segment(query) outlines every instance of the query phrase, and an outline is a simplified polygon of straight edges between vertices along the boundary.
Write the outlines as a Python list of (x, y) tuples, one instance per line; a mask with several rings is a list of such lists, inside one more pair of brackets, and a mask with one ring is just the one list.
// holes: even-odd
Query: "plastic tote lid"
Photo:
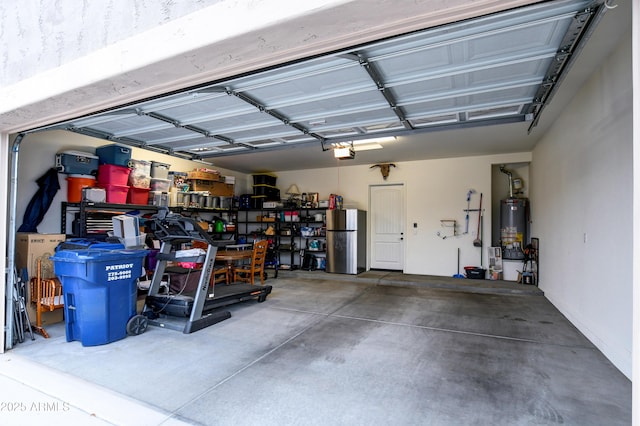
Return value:
[(58, 155), (63, 154), (74, 156), (86, 157), (89, 158), (96, 159), (100, 158), (96, 155), (91, 153), (81, 151), (71, 150), (66, 150), (59, 153), (58, 154)]
[(96, 177), (92, 175), (73, 174), (70, 174), (69, 176), (68, 174), (68, 178), (76, 178), (87, 179), (96, 180)]
[(70, 238), (61, 243), (56, 247), (55, 251), (57, 252), (61, 250), (80, 250), (97, 249), (110, 250), (125, 249), (124, 245), (120, 243), (115, 243), (98, 241), (85, 238)]
[(119, 250), (91, 249), (83, 249), (79, 250), (61, 250), (57, 252), (52, 256), (49, 259), (55, 262), (62, 262), (85, 263), (88, 261), (120, 261), (125, 260), (129, 257), (143, 257), (148, 254), (149, 250), (118, 249)]

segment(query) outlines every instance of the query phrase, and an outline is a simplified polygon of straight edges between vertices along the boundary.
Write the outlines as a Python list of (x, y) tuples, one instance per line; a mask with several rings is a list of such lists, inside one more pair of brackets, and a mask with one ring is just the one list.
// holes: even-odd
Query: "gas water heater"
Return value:
[(527, 241), (527, 199), (510, 197), (501, 201), (500, 229), (501, 243), (503, 254), (503, 259), (513, 259), (517, 260), (524, 259), (524, 254), (523, 250)]
[(517, 198), (513, 196), (514, 182), (519, 192), (522, 188), (522, 179), (512, 179), (512, 173), (501, 166), (500, 171), (508, 176), (509, 194), (508, 198), (501, 200), (500, 217), (500, 238), (503, 255), (503, 259), (519, 260), (524, 259), (525, 255), (523, 250), (528, 240), (527, 230), (529, 206), (527, 198)]

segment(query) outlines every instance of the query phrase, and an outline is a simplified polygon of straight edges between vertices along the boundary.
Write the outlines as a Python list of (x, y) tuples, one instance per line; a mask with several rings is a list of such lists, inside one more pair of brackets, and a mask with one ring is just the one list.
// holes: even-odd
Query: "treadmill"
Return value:
[[(169, 211), (166, 207), (161, 207), (148, 223), (156, 238), (161, 241), (160, 250), (156, 257), (157, 263), (147, 294), (142, 314), (147, 317), (150, 325), (173, 329), (188, 334), (202, 329), (231, 317), (231, 312), (219, 308), (237, 303), (255, 299), (259, 302), (264, 302), (273, 288), (269, 285), (254, 285), (243, 283), (232, 283), (210, 286), (210, 280), (218, 247), (218, 243), (192, 219)], [(182, 292), (173, 294), (169, 289), (162, 293), (162, 280), (167, 270), (168, 261), (192, 262), (203, 263), (196, 289), (189, 293)], [(182, 256), (181, 250), (176, 250), (182, 243), (189, 243), (195, 240), (207, 243), (206, 254), (187, 257)]]

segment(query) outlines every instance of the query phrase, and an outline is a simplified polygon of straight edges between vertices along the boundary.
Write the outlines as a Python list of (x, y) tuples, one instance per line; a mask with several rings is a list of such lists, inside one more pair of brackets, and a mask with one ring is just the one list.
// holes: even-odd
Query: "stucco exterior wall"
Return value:
[(190, 0), (186, 1), (164, 0), (109, 0), (105, 1), (47, 0), (28, 0), (26, 1), (4, 1), (0, 3), (0, 86), (11, 84), (78, 58), (109, 45), (216, 3), (222, 0)]

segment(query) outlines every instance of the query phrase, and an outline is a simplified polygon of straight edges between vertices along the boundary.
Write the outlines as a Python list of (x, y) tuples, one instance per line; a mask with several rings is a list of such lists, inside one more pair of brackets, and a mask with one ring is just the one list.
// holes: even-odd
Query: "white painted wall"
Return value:
[(540, 285), (548, 298), (562, 312), (629, 378), (631, 373), (632, 315), (632, 218), (632, 98), (631, 37), (625, 37), (624, 41), (588, 82), (534, 149), (531, 167), (532, 185), (532, 201), (536, 214), (532, 230), (540, 238)]
[[(478, 208), (479, 193), (483, 191), (485, 199), (484, 241), (490, 242), (491, 228), (491, 164), (526, 162), (531, 160), (531, 153), (512, 154), (405, 162), (396, 163), (397, 167), (392, 169), (389, 178), (384, 182), (378, 169), (371, 169), (367, 166), (341, 166), (331, 169), (322, 169), (277, 172), (279, 187), (283, 193), (290, 184), (296, 183), (301, 192), (319, 192), (320, 199), (327, 199), (330, 193), (342, 195), (346, 207), (368, 210), (368, 185), (387, 183), (403, 183), (406, 188), (406, 240), (405, 273), (444, 276), (451, 276), (457, 272), (457, 248), (461, 248), (461, 267), (468, 265), (481, 266), (480, 249), (473, 246), (477, 227), (477, 216), (470, 218), (470, 234), (444, 239), (436, 235), (439, 231), (443, 233), (449, 231), (441, 226), (441, 219), (455, 219), (458, 224), (458, 232), (463, 234), (467, 191), (472, 186), (477, 192), (472, 200), (472, 208)], [(483, 250), (483, 266), (487, 265), (486, 250)], [(412, 226), (414, 222), (419, 224), (415, 233)]]
[[(72, 150), (94, 153), (96, 147), (108, 144), (106, 141), (64, 131), (53, 131), (31, 134), (25, 137), (20, 145), (19, 156), (18, 187), (17, 214), (16, 222), (18, 228), (22, 222), (24, 212), (30, 200), (37, 190), (36, 179), (43, 175), (49, 168), (55, 166), (55, 154), (61, 151)], [(60, 224), (61, 202), (66, 201), (67, 189), (66, 174), (59, 174), (60, 188), (46, 216), (38, 227), (38, 233), (60, 233)], [(170, 171), (189, 171), (199, 167), (205, 167), (216, 168), (203, 164), (140, 149), (132, 148), (132, 158), (141, 160), (156, 161), (172, 164)], [(245, 191), (248, 185), (247, 175), (217, 168), (224, 175), (235, 176), (240, 190)]]

